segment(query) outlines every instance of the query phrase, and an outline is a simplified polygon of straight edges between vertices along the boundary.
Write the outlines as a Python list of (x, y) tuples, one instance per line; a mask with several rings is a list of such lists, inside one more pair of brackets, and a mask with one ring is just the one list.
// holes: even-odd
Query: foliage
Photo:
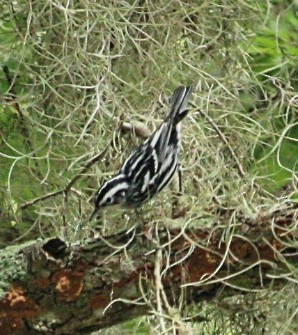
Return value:
[[(180, 199), (184, 217), (179, 220), (170, 219), (172, 212), (172, 198), (170, 190), (166, 190), (151, 203), (143, 207), (143, 221), (191, 225), (212, 222), (218, 208), (228, 208), (248, 214), (257, 213), (265, 203), (283, 202), (290, 198), (297, 199), (297, 161), (298, 143), (297, 92), (298, 31), (297, 2), (277, 0), (262, 2), (252, 0), (236, 1), (130, 1), (30, 1), (21, 0), (1, 2), (0, 50), (1, 64), (9, 69), (12, 85), (3, 71), (0, 77), (1, 104), (0, 109), (0, 200), (0, 245), (56, 235), (74, 241), (88, 237), (101, 228), (104, 233), (111, 233), (121, 227), (131, 228), (137, 220), (133, 211), (104, 212), (100, 220), (102, 228), (87, 222), (93, 206), (91, 199), (97, 187), (117, 170), (132, 149), (143, 140), (123, 129), (123, 122), (136, 123), (153, 130), (163, 118), (170, 94), (179, 83), (186, 84), (192, 83), (195, 89), (190, 116), (183, 125), (183, 147), (181, 160), (183, 171), (183, 194)], [(106, 155), (77, 181), (69, 191), (21, 209), (21, 205), (32, 199), (62, 189), (79, 173), (89, 160), (107, 147)], [(223, 327), (228, 319), (239, 326), (239, 319), (224, 317)], [(226, 141), (221, 139), (212, 124), (215, 124)], [(233, 333), (233, 326), (227, 326), (226, 334)], [(213, 122), (199, 113), (202, 109)], [(160, 333), (157, 325), (151, 333)], [(143, 324), (140, 333), (148, 331)]]

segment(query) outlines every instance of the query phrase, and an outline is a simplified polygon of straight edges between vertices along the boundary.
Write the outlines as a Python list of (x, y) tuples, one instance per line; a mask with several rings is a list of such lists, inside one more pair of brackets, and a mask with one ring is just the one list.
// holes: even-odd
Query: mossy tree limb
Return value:
[[(179, 306), (183, 295), (183, 306), (205, 300), (217, 301), (237, 294), (265, 290), (269, 287), (276, 289), (285, 283), (284, 273), (290, 274), (289, 267), (298, 263), (296, 238), (297, 230), (297, 204), (289, 204), (277, 209), (267, 210), (253, 218), (245, 217), (238, 213), (234, 219), (236, 227), (232, 234), (227, 227), (223, 227), (222, 223), (231, 217), (232, 212), (220, 213), (212, 229), (178, 229), (162, 228), (149, 230), (145, 227), (103, 238), (93, 239), (84, 243), (68, 246), (58, 238), (33, 243), (15, 251), (14, 258), (23, 265), (18, 279), (16, 275), (0, 301), (0, 334), (77, 334), (87, 333), (124, 322), (137, 316), (144, 315), (153, 310), (156, 303), (156, 311), (165, 311), (170, 314)], [(4, 259), (7, 251), (3, 249), (2, 254)]]

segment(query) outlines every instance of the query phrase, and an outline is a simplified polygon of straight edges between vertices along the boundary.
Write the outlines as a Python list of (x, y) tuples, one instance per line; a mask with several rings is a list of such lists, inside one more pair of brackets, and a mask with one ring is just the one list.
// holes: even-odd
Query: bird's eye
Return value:
[(112, 197), (108, 197), (106, 200), (107, 205), (108, 204), (111, 204), (112, 202)]

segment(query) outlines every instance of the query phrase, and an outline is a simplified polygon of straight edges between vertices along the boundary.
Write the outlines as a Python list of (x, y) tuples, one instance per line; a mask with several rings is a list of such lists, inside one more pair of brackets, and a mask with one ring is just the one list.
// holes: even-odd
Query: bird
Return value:
[(180, 141), (181, 129), (181, 122), (186, 116), (188, 112), (187, 106), (187, 102), (192, 92), (192, 86), (179, 86), (174, 91), (171, 100), (170, 110), (166, 117), (153, 134), (131, 153), (122, 166), (117, 174), (102, 185), (94, 195), (95, 207), (90, 217), (90, 221), (95, 217), (100, 209), (110, 206), (116, 205), (120, 205), (125, 208), (138, 208), (157, 194), (169, 184), (178, 168), (179, 162)]

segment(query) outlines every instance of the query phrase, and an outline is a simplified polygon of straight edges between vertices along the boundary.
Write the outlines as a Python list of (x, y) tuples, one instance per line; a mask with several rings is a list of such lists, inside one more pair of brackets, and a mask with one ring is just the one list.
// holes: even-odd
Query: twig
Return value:
[[(221, 140), (225, 143), (233, 158), (236, 164), (237, 169), (240, 176), (243, 178), (245, 177), (245, 173), (241, 164), (232, 148), (229, 144), (227, 140), (224, 135), (210, 117), (203, 111), (199, 109), (199, 113), (204, 116), (213, 128), (217, 133)], [(259, 186), (254, 180), (253, 183), (253, 187), (262, 194), (263, 194), (272, 198), (275, 199), (275, 196), (271, 194), (267, 191)]]
[(209, 117), (206, 113), (201, 110), (199, 110), (199, 113), (204, 116), (216, 132), (222, 141), (226, 145), (232, 156), (236, 164), (238, 172), (241, 177), (245, 177), (245, 173), (243, 169), (241, 164), (232, 148), (229, 144), (227, 140), (224, 135), (213, 121), (211, 117)]
[(88, 161), (79, 173), (73, 177), (69, 183), (62, 189), (54, 192), (51, 192), (42, 196), (36, 198), (26, 202), (19, 207), (23, 210), (30, 206), (31, 206), (39, 202), (55, 196), (68, 193), (71, 189), (71, 188), (80, 177), (94, 164), (100, 159), (103, 157), (106, 152), (108, 147), (107, 146), (104, 150), (95, 156), (89, 161)]
[(18, 103), (16, 99), (16, 95), (15, 91), (14, 86), (15, 85), (11, 77), (9, 69), (5, 64), (2, 68), (6, 78), (6, 80), (9, 85), (9, 94), (11, 98), (12, 101), (13, 99), (13, 105), (17, 111), (22, 122), (22, 125), (24, 125), (24, 116)]
[(2, 68), (6, 78), (7, 82), (9, 85), (9, 94), (10, 98), (12, 101), (12, 106), (17, 110), (20, 120), (21, 128), (23, 136), (25, 141), (28, 145), (31, 151), (33, 151), (32, 143), (31, 143), (29, 135), (29, 132), (26, 126), (26, 123), (24, 115), (17, 100), (15, 89), (15, 84), (13, 80), (12, 79), (9, 69), (5, 64)]
[[(17, 98), (15, 90), (15, 83), (10, 73), (8, 66), (4, 65), (2, 68), (6, 78), (6, 80), (9, 85), (9, 91), (8, 91), (11, 102), (12, 100), (12, 105), (16, 110), (18, 113), (20, 121), (20, 127), (23, 138), (30, 151), (32, 151), (32, 157), (36, 158), (36, 156), (34, 152), (34, 147), (32, 142), (31, 141), (30, 133), (27, 126), (25, 117), (19, 104), (17, 100)], [(34, 171), (38, 176), (41, 181), (42, 177), (39, 171), (39, 168), (37, 160), (35, 159), (34, 162), (35, 167)]]
[(23, 209), (24, 209), (39, 202), (47, 199), (58, 195), (63, 194), (64, 190), (64, 189), (61, 190), (49, 193), (46, 194), (40, 197), (38, 197), (29, 201), (25, 202), (26, 203), (21, 204), (20, 208)]
[(80, 173), (74, 176), (69, 183), (64, 189), (64, 192), (68, 192), (70, 189), (83, 174), (87, 172), (88, 169), (100, 159), (104, 156), (108, 148), (107, 146), (104, 150), (95, 156), (89, 161), (88, 161), (82, 169)]
[(159, 247), (156, 252), (154, 268), (155, 285), (156, 293), (156, 300), (157, 310), (159, 317), (160, 325), (162, 333), (167, 334), (165, 321), (163, 315), (162, 301), (161, 296), (161, 290), (163, 290), (162, 280), (160, 275), (161, 271), (162, 253), (162, 251)]

